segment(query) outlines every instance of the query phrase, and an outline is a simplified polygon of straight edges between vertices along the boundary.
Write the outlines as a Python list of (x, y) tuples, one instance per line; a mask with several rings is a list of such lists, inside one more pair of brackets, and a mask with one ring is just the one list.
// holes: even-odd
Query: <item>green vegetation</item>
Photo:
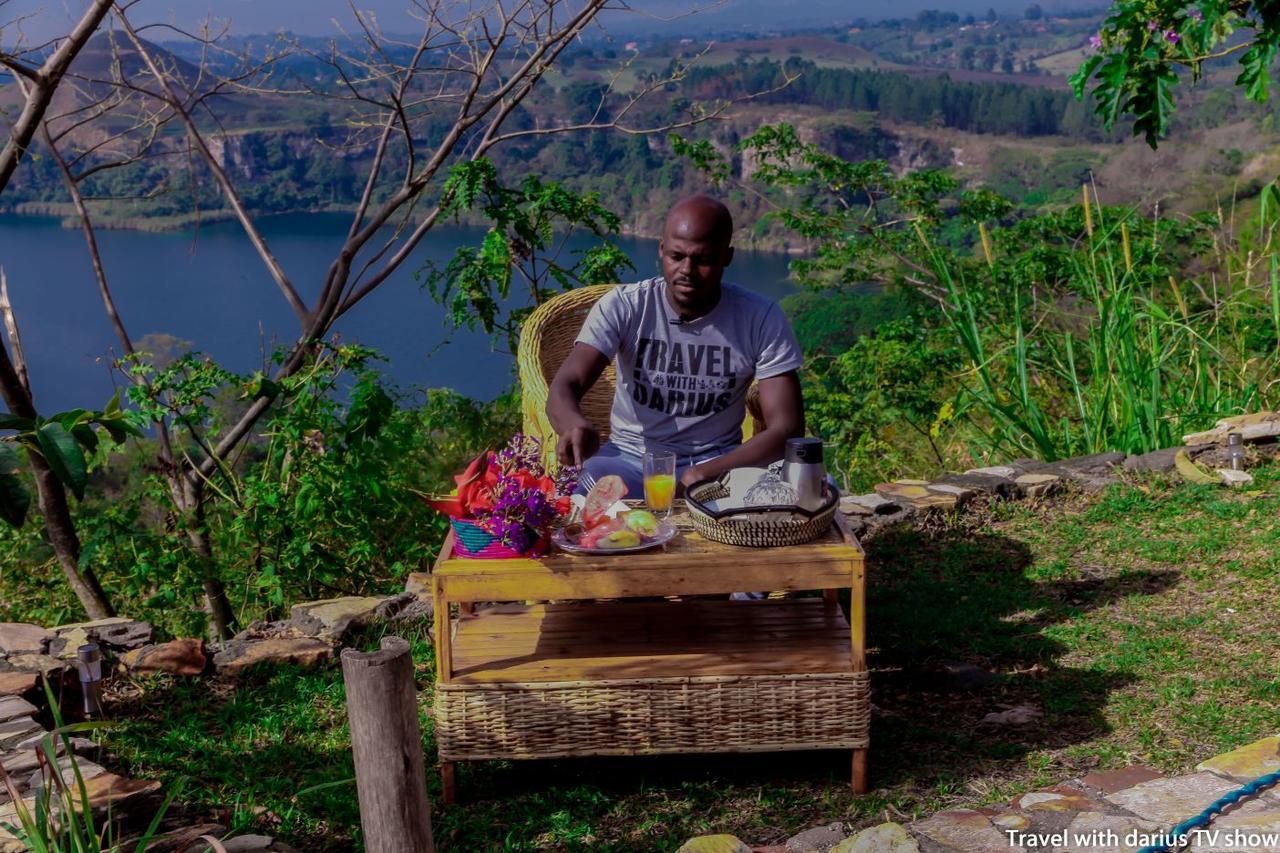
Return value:
[[(752, 843), (779, 843), (797, 830), (838, 819), (862, 825), (923, 815), (942, 808), (991, 804), (1071, 776), (1143, 761), (1169, 773), (1280, 729), (1279, 682), (1274, 667), (1280, 644), (1270, 626), (1276, 604), (1273, 579), (1280, 566), (1280, 469), (1256, 468), (1257, 494), (1140, 480), (1051, 508), (1035, 504), (999, 505), (936, 533), (903, 533), (872, 541), (869, 552), (878, 580), (868, 587), (869, 641), (876, 674), (871, 796), (856, 799), (848, 794), (846, 753), (478, 763), (461, 768), (459, 804), (432, 815), (436, 837), (462, 850), (673, 850), (695, 833), (732, 832)], [(188, 803), (225, 807), (307, 850), (349, 850), (358, 822), (354, 792), (348, 787), (305, 790), (352, 777), (340, 672), (330, 668), (316, 671), (270, 670), (231, 686), (155, 679), (117, 711), (121, 721), (105, 735), (114, 760), (136, 773), (172, 782), (199, 768), (201, 783), (183, 792)], [(958, 659), (995, 673), (993, 685), (974, 692), (951, 691), (939, 671), (942, 663)], [(1043, 710), (1044, 719), (1018, 729), (979, 725), (986, 713), (1020, 703)], [(433, 670), (430, 647), (411, 634), (426, 709)], [(423, 712), (424, 747), (433, 755), (430, 718)], [(438, 777), (430, 770), (433, 796), (439, 798)]]

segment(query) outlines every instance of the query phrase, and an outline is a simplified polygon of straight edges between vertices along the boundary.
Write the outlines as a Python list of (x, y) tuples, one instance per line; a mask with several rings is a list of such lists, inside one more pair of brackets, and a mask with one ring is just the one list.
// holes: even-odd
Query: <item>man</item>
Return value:
[[(571, 353), (557, 373), (548, 392), (547, 414), (559, 437), (557, 452), (562, 464), (585, 465), (584, 481), (591, 482), (607, 474), (621, 475), (631, 495), (642, 495), (642, 461), (645, 450), (673, 451), (677, 456), (677, 479), (682, 488), (734, 468), (765, 465), (782, 457), (787, 438), (804, 435), (804, 416), (797, 372), (803, 357), (785, 316), (776, 304), (744, 288), (721, 281), (732, 259), (733, 221), (725, 205), (708, 196), (694, 196), (678, 202), (668, 214), (659, 247), (662, 276), (613, 289), (592, 308)], [(609, 442), (601, 446), (599, 433), (583, 416), (579, 403), (613, 358), (617, 358), (617, 385), (612, 410)], [(765, 429), (742, 443), (746, 395), (753, 378), (757, 379)]]

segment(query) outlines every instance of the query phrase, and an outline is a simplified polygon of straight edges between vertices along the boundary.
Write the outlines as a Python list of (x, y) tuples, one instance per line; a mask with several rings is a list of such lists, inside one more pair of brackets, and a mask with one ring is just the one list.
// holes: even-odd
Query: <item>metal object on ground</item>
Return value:
[(84, 703), (84, 712), (87, 717), (96, 717), (101, 715), (102, 674), (102, 653), (97, 643), (88, 643), (77, 647), (77, 665)]
[(1244, 464), (1244, 456), (1243, 435), (1238, 432), (1233, 432), (1228, 434), (1227, 445), (1227, 454), (1229, 463), (1229, 467), (1233, 470), (1243, 470)]

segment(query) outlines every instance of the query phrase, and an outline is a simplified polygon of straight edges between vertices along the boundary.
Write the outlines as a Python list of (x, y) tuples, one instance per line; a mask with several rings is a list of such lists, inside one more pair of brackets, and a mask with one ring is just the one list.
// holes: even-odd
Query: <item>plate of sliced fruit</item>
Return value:
[(564, 551), (580, 554), (613, 554), (638, 552), (662, 545), (672, 540), (678, 532), (675, 526), (666, 520), (660, 520), (649, 510), (632, 508), (621, 501), (628, 491), (621, 478), (608, 474), (596, 483), (584, 500), (578, 497), (574, 498), (575, 512), (569, 522), (552, 533), (552, 542)]

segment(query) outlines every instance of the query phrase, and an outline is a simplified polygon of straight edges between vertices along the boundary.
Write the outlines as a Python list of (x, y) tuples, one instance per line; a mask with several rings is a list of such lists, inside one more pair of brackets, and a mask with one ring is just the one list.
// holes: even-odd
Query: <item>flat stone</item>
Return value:
[(1226, 468), (1216, 469), (1216, 472), (1224, 484), (1230, 487), (1241, 487), (1251, 483), (1255, 480), (1252, 475), (1245, 471)]
[(123, 777), (110, 773), (105, 773), (85, 781), (85, 788), (89, 803), (94, 809), (111, 805), (115, 809), (128, 800), (154, 793), (160, 789), (160, 782), (152, 780), (136, 780)]
[(1217, 421), (1213, 429), (1183, 436), (1184, 443), (1189, 444), (1224, 442), (1230, 432), (1239, 432), (1245, 440), (1255, 440), (1261, 438), (1280, 435), (1280, 413), (1272, 412), (1261, 412), (1227, 418)]
[[(100, 748), (98, 743), (83, 737), (61, 735), (56, 737), (54, 742), (55, 754), (63, 754), (66, 750), (67, 742), (69, 741), (72, 752), (78, 755), (94, 755)], [(40, 732), (32, 734), (22, 741), (16, 744), (15, 750), (23, 750), (41, 748), (45, 740), (51, 733), (42, 730)]]
[(940, 845), (969, 853), (1025, 853), (1023, 847), (1011, 841), (1008, 835), (993, 825), (986, 815), (975, 810), (963, 809), (940, 812), (925, 820), (911, 824), (910, 828)]
[(969, 469), (964, 472), (967, 475), (985, 475), (998, 477), (1006, 479), (1015, 479), (1020, 472), (1012, 466), (1000, 465), (1002, 466), (991, 466), (979, 468)]
[(904, 484), (896, 482), (889, 483), (879, 483), (874, 486), (876, 492), (883, 496), (914, 502), (915, 499), (925, 497), (930, 494), (924, 484)]
[(102, 619), (78, 623), (71, 623), (53, 628), (53, 632), (59, 636), (75, 631), (83, 630), (87, 632), (94, 629), (123, 625), (136, 621), (126, 617), (108, 617)]
[[(18, 814), (18, 803), (10, 802), (0, 805), (0, 824), (7, 822), (18, 823), (15, 819)], [(27, 812), (30, 813), (34, 811), (36, 800), (34, 796), (29, 798), (25, 798), (20, 802)], [(27, 848), (23, 847), (17, 849), (24, 850)]]
[(200, 836), (206, 835), (219, 839), (229, 831), (226, 826), (214, 823), (203, 823), (171, 831), (157, 837), (147, 848), (147, 853), (203, 853), (210, 849), (206, 843), (198, 847)]
[(1012, 726), (1028, 725), (1040, 719), (1043, 715), (1039, 709), (1029, 705), (1019, 705), (1003, 711), (987, 713), (980, 721), (979, 725)]
[(2, 672), (0, 676), (0, 697), (7, 696), (25, 696), (34, 692), (40, 681), (38, 674), (23, 672)]
[(35, 749), (29, 748), (0, 754), (0, 765), (7, 774), (14, 775), (33, 770), (40, 766), (40, 760)]
[(901, 825), (890, 821), (876, 826), (869, 827), (842, 841), (832, 849), (830, 853), (919, 853), (919, 847), (915, 839), (911, 837)]
[(258, 640), (231, 640), (214, 658), (214, 665), (219, 673), (225, 675), (236, 675), (253, 666), (265, 663), (310, 666), (329, 661), (333, 658), (333, 647), (317, 639), (305, 638), (278, 638)]
[(44, 654), (23, 654), (10, 656), (5, 662), (16, 671), (39, 673), (50, 675), (64, 671), (68, 666), (67, 662), (58, 659)]
[(1131, 853), (1146, 845), (1141, 837), (1132, 839), (1141, 842), (1136, 844), (1125, 844), (1125, 840), (1131, 833), (1146, 836), (1166, 831), (1165, 827), (1130, 816), (1087, 811), (1078, 814), (1067, 826), (1065, 830), (1069, 844), (1062, 849), (1085, 851), (1089, 853)]
[(1154, 779), (1162, 778), (1162, 774), (1152, 768), (1142, 765), (1132, 765), (1127, 767), (1108, 771), (1092, 772), (1081, 779), (1082, 784), (1102, 791), (1106, 793), (1114, 793)]
[(1026, 816), (1017, 814), (1006, 814), (991, 818), (992, 824), (1002, 830), (1025, 830), (1031, 825), (1031, 821)]
[[(73, 759), (64, 755), (58, 759), (59, 774), (63, 782), (74, 785), (76, 777), (76, 770), (78, 770), (82, 779), (87, 780), (94, 779), (107, 773), (105, 768), (95, 763), (82, 758), (75, 758), (73, 768)], [(27, 789), (37, 789), (43, 785), (45, 778), (43, 768), (33, 773), (27, 780)]]
[(405, 591), (426, 599), (432, 599), (432, 587), (431, 574), (427, 572), (413, 572), (408, 575), (405, 586)]
[(18, 654), (40, 653), (44, 651), (45, 644), (56, 636), (51, 632), (40, 626), (28, 623), (0, 622), (0, 656), (8, 656)]
[(1264, 739), (1217, 756), (1197, 765), (1196, 771), (1211, 771), (1223, 776), (1245, 781), (1251, 781), (1256, 778), (1280, 770), (1280, 736)]
[(1280, 848), (1280, 805), (1273, 804), (1272, 810), (1245, 814), (1240, 811), (1226, 812), (1207, 827), (1192, 833), (1192, 843), (1189, 850), (1199, 853), (1238, 853), (1244, 851), (1263, 853), (1273, 853)]
[(16, 749), (26, 740), (34, 735), (38, 736), (45, 732), (44, 728), (30, 717), (19, 717), (0, 724), (0, 751), (6, 751)]
[(928, 490), (937, 494), (948, 495), (954, 497), (958, 505), (962, 505), (966, 503), (976, 496), (977, 492), (973, 488), (946, 483), (932, 483), (927, 486)]
[(804, 831), (788, 839), (784, 846), (787, 853), (810, 853), (814, 851), (818, 853), (825, 853), (845, 839), (847, 835), (841, 822), (837, 821), (824, 826), (816, 827)]
[(934, 509), (946, 511), (955, 510), (959, 504), (958, 498), (954, 495), (930, 492), (922, 496), (911, 499), (911, 503), (919, 510)]
[(1126, 458), (1126, 454), (1117, 452), (1108, 452), (1064, 460), (1048, 465), (1043, 473), (1053, 473), (1073, 479), (1110, 475), (1114, 467), (1122, 465)]
[(1016, 797), (1011, 804), (1013, 808), (1025, 811), (1069, 812), (1078, 811), (1096, 811), (1102, 805), (1089, 797), (1084, 791), (1061, 785), (1053, 788), (1027, 793)]
[(839, 501), (839, 510), (846, 515), (871, 515), (874, 511), (868, 507), (854, 500), (854, 496), (842, 496)]
[(293, 853), (294, 848), (268, 836), (258, 835), (241, 835), (221, 842), (226, 853), (260, 853), (264, 851), (272, 851), (272, 853)]
[(302, 632), (310, 636), (332, 640), (340, 640), (350, 629), (361, 627), (374, 621), (374, 613), (384, 600), (379, 597), (367, 597), (347, 596), (338, 598), (294, 605), (291, 611), (291, 622)]
[(90, 636), (95, 637), (99, 643), (113, 649), (124, 650), (136, 649), (151, 643), (154, 637), (154, 628), (148, 623), (140, 621), (131, 621), (124, 624), (101, 626), (90, 630)]
[(1185, 450), (1191, 459), (1210, 449), (1214, 445), (1208, 444), (1198, 444), (1188, 447), (1177, 447), (1165, 448), (1143, 454), (1128, 456), (1121, 465), (1125, 470), (1164, 473), (1172, 472), (1175, 468), (1175, 457), (1178, 452)]
[(990, 495), (1009, 500), (1015, 500), (1022, 497), (1022, 490), (1013, 479), (985, 473), (967, 473), (965, 474), (951, 474), (940, 478), (935, 485), (942, 484), (952, 485), (973, 490), (978, 493)]
[(1053, 474), (1033, 473), (1019, 475), (1015, 481), (1028, 497), (1041, 497), (1050, 495), (1058, 491), (1062, 485), (1061, 477)]
[(872, 514), (888, 515), (898, 511), (898, 504), (876, 493), (843, 497), (840, 504), (843, 511), (847, 505), (859, 506), (867, 510)]
[(79, 647), (93, 641), (87, 628), (74, 628), (61, 633), (49, 642), (48, 649), (48, 655), (60, 660), (71, 661), (76, 659)]
[[(1208, 771), (1204, 771), (1189, 775), (1152, 780), (1106, 796), (1106, 800), (1145, 819), (1171, 826), (1201, 811), (1210, 804), (1239, 785)], [(1253, 800), (1239, 808), (1237, 813), (1263, 811), (1262, 800)]]
[(948, 691), (966, 691), (979, 689), (988, 685), (995, 679), (995, 675), (991, 672), (969, 663), (961, 661), (944, 661), (940, 666), (940, 671), (939, 675), (942, 689)]
[(751, 848), (735, 836), (728, 834), (716, 834), (696, 837), (688, 840), (678, 849), (677, 853), (752, 853)]
[(14, 719), (24, 717), (31, 717), (38, 713), (38, 709), (29, 702), (17, 696), (5, 696), (0, 698), (0, 722), (7, 722)]
[(183, 676), (194, 676), (203, 673), (207, 665), (207, 658), (202, 640), (189, 638), (174, 640), (167, 643), (146, 646), (125, 653), (122, 657), (122, 662), (129, 671), (137, 673), (165, 673)]

